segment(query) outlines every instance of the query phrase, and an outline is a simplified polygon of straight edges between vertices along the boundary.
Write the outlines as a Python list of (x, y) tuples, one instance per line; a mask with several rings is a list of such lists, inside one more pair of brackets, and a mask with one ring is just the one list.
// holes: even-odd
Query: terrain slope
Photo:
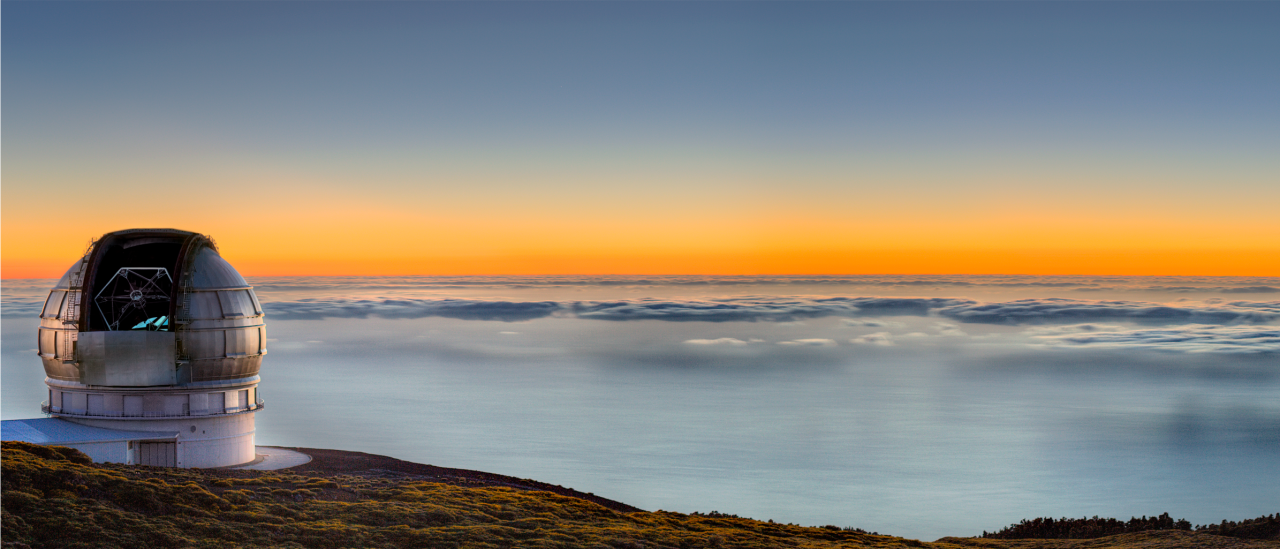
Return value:
[(1237, 539), (1198, 533), (1162, 531), (1087, 540), (1003, 540), (949, 538), (929, 543), (838, 528), (785, 525), (715, 514), (705, 515), (639, 511), (619, 503), (543, 483), (464, 470), (436, 468), (366, 454), (336, 453), (294, 470), (264, 471), (176, 469), (91, 463), (80, 451), (7, 442), (3, 444), (3, 543), (5, 547), (284, 547), (332, 548), (355, 547), (588, 547), (611, 548), (781, 547), (807, 548), (864, 547), (1104, 548), (1109, 547), (1183, 547), (1280, 548), (1279, 542)]

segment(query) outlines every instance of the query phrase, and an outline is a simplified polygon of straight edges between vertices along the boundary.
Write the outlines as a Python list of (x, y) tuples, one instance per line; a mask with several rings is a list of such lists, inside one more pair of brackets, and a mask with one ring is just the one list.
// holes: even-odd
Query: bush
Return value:
[(1101, 518), (1097, 517), (1076, 519), (1062, 518), (1056, 520), (1050, 517), (1045, 517), (1022, 521), (997, 532), (983, 532), (982, 538), (1007, 539), (1088, 539), (1128, 533), (1161, 530), (1191, 530), (1191, 523), (1183, 519), (1174, 520), (1166, 512), (1157, 517), (1132, 518), (1126, 522), (1111, 518)]

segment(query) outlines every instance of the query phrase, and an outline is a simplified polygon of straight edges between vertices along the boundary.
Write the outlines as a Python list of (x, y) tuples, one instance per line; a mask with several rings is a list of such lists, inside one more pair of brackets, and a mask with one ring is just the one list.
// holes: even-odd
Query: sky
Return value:
[(1020, 273), (1029, 274), (1280, 276), (1280, 70), (1280, 4), (1258, 2), (777, 2), (330, 2), (5, 2), (3, 12), (2, 182), (0, 186), (0, 277), (55, 278), (85, 249), (91, 237), (130, 227), (174, 227), (212, 235), (227, 258), (247, 276), (363, 275)]

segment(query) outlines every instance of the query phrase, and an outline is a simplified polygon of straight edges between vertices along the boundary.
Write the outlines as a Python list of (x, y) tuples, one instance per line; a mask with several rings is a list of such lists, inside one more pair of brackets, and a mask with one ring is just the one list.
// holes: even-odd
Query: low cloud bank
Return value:
[(617, 321), (642, 320), (726, 322), (755, 322), (762, 321), (783, 322), (837, 316), (880, 315), (924, 316), (934, 309), (949, 306), (977, 303), (966, 299), (929, 298), (837, 297), (745, 297), (716, 300), (666, 300), (650, 299), (595, 302), (573, 302), (565, 305), (565, 309), (578, 318)]
[(823, 297), (815, 298), (754, 297), (717, 300), (669, 300), (647, 299), (611, 301), (525, 302), (449, 299), (315, 300), (264, 302), (262, 307), (273, 320), (315, 320), (327, 318), (415, 318), (438, 317), (473, 320), (521, 321), (556, 316), (613, 321), (655, 320), (676, 322), (689, 321), (712, 322), (784, 322), (836, 316), (882, 315), (924, 316), (938, 308), (977, 303), (970, 300), (938, 298)]
[(1099, 331), (1089, 330), (1071, 334), (1035, 336), (1049, 345), (1060, 347), (1126, 348), (1141, 348), (1190, 353), (1280, 353), (1280, 326), (1222, 326), (1188, 325), (1155, 329)]
[(264, 310), (271, 320), (317, 320), (329, 318), (367, 318), (371, 316), (393, 319), (404, 319), (438, 317), (466, 320), (480, 320), (514, 322), (530, 320), (550, 316), (564, 308), (561, 304), (554, 302), (518, 302), (450, 299), (432, 300), (410, 299), (385, 299), (381, 300), (304, 300), (285, 302), (263, 303)]
[(1216, 324), (1221, 325), (1269, 323), (1280, 319), (1280, 301), (1266, 302), (1236, 302), (1217, 304), (1186, 304), (1172, 305), (1144, 302), (1122, 301), (1100, 301), (1047, 298), (1043, 299), (1028, 299), (996, 303), (978, 303), (951, 306), (939, 310), (938, 314), (961, 322), (995, 324), (1039, 324), (1120, 321), (1148, 324)]
[(686, 340), (684, 343), (692, 345), (702, 345), (713, 346), (717, 345), (740, 346), (744, 346), (753, 343), (761, 342), (763, 340), (755, 339), (744, 340), (728, 337), (724, 337), (713, 339), (694, 339)]
[[(469, 299), (361, 299), (319, 298), (284, 301), (263, 300), (264, 308), (272, 320), (316, 320), (330, 318), (370, 318), (409, 319), (435, 317), (469, 320), (516, 322), (557, 316), (584, 319), (614, 321), (655, 320), (673, 322), (788, 322), (833, 317), (844, 318), (847, 327), (899, 328), (903, 324), (884, 318), (897, 316), (936, 317), (958, 323), (1043, 326), (1124, 323), (1153, 326), (1182, 325), (1234, 326), (1280, 324), (1280, 301), (1229, 301), (1212, 299), (1200, 302), (1157, 303), (1138, 301), (1092, 300), (1053, 298), (1025, 299), (1000, 302), (983, 302), (958, 298), (906, 297), (747, 296), (721, 299), (636, 299), (605, 301), (512, 301)], [(38, 314), (46, 294), (37, 296), (33, 291), (6, 294), (3, 305), (6, 316)], [(963, 333), (954, 327), (948, 330), (956, 336)]]
[(45, 296), (6, 296), (0, 306), (6, 316), (20, 315), (38, 315), (42, 309), (47, 295), (47, 291)]
[(824, 347), (834, 347), (838, 345), (834, 340), (823, 338), (806, 338), (802, 339), (797, 339), (778, 342), (778, 345), (791, 346)]
[(888, 332), (877, 332), (852, 339), (850, 342), (856, 344), (868, 345), (891, 346), (895, 345), (892, 334)]
[[(764, 296), (711, 300), (671, 300), (649, 299), (606, 301), (548, 301), (526, 302), (454, 299), (306, 300), (263, 303), (271, 318), (283, 320), (337, 318), (420, 318), (433, 317), (514, 322), (557, 316), (613, 321), (655, 320), (677, 322), (783, 322), (830, 317), (937, 316), (961, 323), (1023, 325), (1123, 322), (1153, 325), (1179, 325), (1184, 324), (1229, 325), (1265, 324), (1280, 321), (1280, 301), (1164, 304), (1147, 302), (1079, 300), (1052, 298), (983, 303), (965, 299), (874, 297), (775, 297)], [(849, 321), (854, 326), (888, 327), (893, 324), (878, 318), (867, 322)]]
[(397, 276), (375, 277), (254, 277), (251, 281), (257, 288), (265, 290), (284, 290), (338, 288), (469, 288), (490, 286), (513, 288), (558, 287), (759, 286), (838, 286), (1048, 288), (1094, 290), (1127, 290), (1173, 292), (1280, 293), (1280, 277), (1171, 277), (1154, 276), (1134, 277), (1083, 276), (983, 275), (828, 275), (767, 276), (757, 275), (730, 276), (724, 275), (608, 276), (532, 275), (528, 276)]

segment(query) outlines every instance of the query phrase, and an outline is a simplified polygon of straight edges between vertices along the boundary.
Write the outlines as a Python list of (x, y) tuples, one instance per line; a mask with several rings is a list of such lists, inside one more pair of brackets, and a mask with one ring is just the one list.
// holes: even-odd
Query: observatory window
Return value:
[(155, 395), (147, 394), (142, 396), (143, 410), (143, 415), (150, 415), (154, 416), (164, 414), (165, 412), (165, 395)]
[(164, 404), (163, 413), (168, 416), (185, 415), (189, 414), (189, 403), (188, 396), (184, 394), (182, 395), (169, 395), (165, 397)]
[(220, 306), (224, 317), (231, 317), (244, 316), (241, 312), (237, 310), (229, 295), (229, 292), (219, 291), (216, 294), (219, 300)]
[(212, 336), (213, 352), (212, 356), (221, 357), (225, 357), (227, 349), (226, 340), (226, 331), (217, 331), (213, 332), (210, 332)]
[(226, 338), (226, 357), (234, 357), (245, 356), (247, 353), (247, 337), (248, 330), (241, 329), (225, 330)]
[(187, 313), (194, 319), (219, 319), (223, 317), (221, 309), (215, 292), (200, 291), (196, 291), (189, 294), (191, 298), (190, 309)]
[(42, 357), (46, 357), (51, 358), (55, 356), (55, 344), (57, 332), (50, 330), (43, 330), (39, 330), (39, 351)]
[(196, 331), (192, 332), (187, 336), (189, 341), (189, 350), (193, 359), (221, 358), (225, 356), (226, 349), (224, 331), (220, 330), (211, 330), (207, 331)]
[(253, 305), (249, 298), (246, 290), (217, 291), (224, 317), (240, 317), (253, 316)]
[(208, 394), (191, 394), (189, 397), (189, 411), (194, 414), (206, 414), (211, 412), (208, 405)]
[(247, 355), (251, 355), (260, 354), (259, 330), (255, 328), (240, 330), (245, 340), (244, 344), (238, 351)]
[(104, 395), (100, 394), (89, 394), (87, 398), (87, 411), (89, 415), (105, 415), (106, 409)]
[(82, 393), (73, 393), (63, 392), (61, 395), (61, 404), (62, 412), (67, 413), (80, 414), (84, 414), (86, 410), (86, 394)]
[(143, 415), (143, 396), (124, 396), (123, 403), (124, 415), (135, 417)]
[(208, 402), (209, 410), (214, 413), (222, 413), (226, 412), (225, 399), (225, 393), (220, 392), (218, 393), (212, 393), (208, 394)]
[(52, 291), (47, 300), (41, 316), (48, 318), (56, 318), (59, 314), (68, 293), (63, 291)]
[(117, 394), (106, 394), (104, 397), (104, 404), (107, 415), (118, 416), (122, 415), (123, 409), (123, 395)]

